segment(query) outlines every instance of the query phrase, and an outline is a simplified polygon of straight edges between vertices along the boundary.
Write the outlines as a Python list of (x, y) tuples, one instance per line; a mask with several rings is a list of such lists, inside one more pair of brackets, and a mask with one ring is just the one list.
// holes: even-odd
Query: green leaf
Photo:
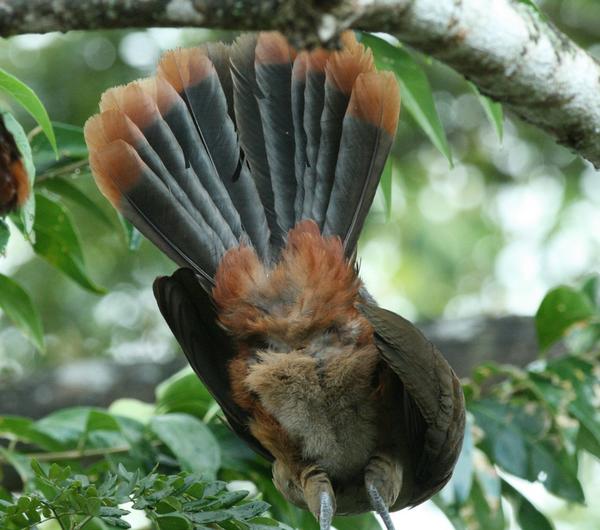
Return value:
[(135, 399), (129, 398), (123, 398), (115, 401), (111, 404), (108, 410), (112, 414), (136, 420), (141, 423), (146, 424), (155, 414), (156, 409), (154, 405)]
[(384, 200), (384, 208), (386, 221), (389, 221), (391, 214), (392, 190), (393, 164), (393, 158), (390, 156), (387, 161), (381, 176), (380, 183), (381, 190), (383, 194)]
[(89, 277), (85, 266), (80, 241), (69, 215), (62, 205), (40, 194), (36, 194), (36, 213), (35, 226), (36, 240), (33, 246), (36, 253), (46, 259), (49, 263), (67, 275), (85, 289), (97, 294), (103, 294), (105, 291), (94, 283)]
[(585, 279), (585, 280), (581, 286), (580, 291), (586, 295), (594, 306), (598, 309), (600, 309), (600, 275), (596, 274)]
[(29, 87), (12, 75), (0, 67), (0, 88), (9, 94), (23, 106), (27, 110), (40, 126), (44, 132), (53, 148), (54, 152), (57, 154), (57, 146), (54, 131), (45, 107), (34, 92)]
[(6, 222), (2, 219), (0, 219), (0, 256), (3, 256), (5, 253), (5, 249), (9, 239), (10, 235), (10, 230)]
[(460, 505), (466, 502), (470, 495), (473, 481), (474, 467), (473, 457), (474, 445), (472, 432), (473, 428), (473, 418), (471, 414), (467, 412), (467, 417), (463, 442), (462, 449), (450, 480), (440, 493), (445, 503), (449, 505), (456, 504)]
[(183, 469), (206, 474), (210, 478), (214, 478), (220, 466), (220, 451), (216, 439), (208, 427), (196, 418), (187, 414), (168, 414), (154, 417), (150, 423), (151, 429), (171, 450), (181, 465)]
[(590, 300), (587, 295), (567, 286), (560, 286), (547, 293), (542, 302), (535, 316), (536, 329), (541, 350), (545, 350), (555, 342), (562, 338), (571, 327), (592, 317), (596, 312)]
[(588, 452), (593, 455), (598, 459), (600, 459), (600, 442), (592, 432), (583, 425), (580, 425), (577, 435), (576, 441), (577, 449), (582, 449)]
[(119, 213), (118, 216), (120, 223), (121, 223), (128, 247), (132, 251), (138, 250), (140, 246), (143, 239), (142, 234), (126, 219)]
[(372, 512), (355, 516), (339, 516), (334, 518), (333, 525), (337, 530), (381, 530), (381, 526)]
[(89, 407), (74, 407), (59, 410), (35, 422), (32, 426), (37, 431), (45, 434), (60, 443), (66, 448), (75, 446), (85, 434), (89, 415), (92, 409)]
[(86, 432), (97, 431), (95, 430), (115, 431), (120, 432), (120, 427), (116, 419), (112, 415), (100, 410), (90, 410), (89, 413), (86, 424)]
[(533, 0), (516, 0), (519, 2), (523, 4), (533, 8), (536, 12), (541, 13), (538, 6), (537, 5)]
[(508, 499), (512, 506), (518, 522), (522, 530), (554, 530), (554, 527), (548, 519), (529, 501), (517, 490), (504, 480), (502, 480), (502, 494)]
[(190, 367), (186, 367), (158, 385), (156, 389), (156, 402), (157, 410), (162, 414), (174, 412), (180, 412), (192, 415), (200, 419), (205, 416), (214, 401), (212, 397), (197, 376)]
[(57, 177), (41, 180), (38, 184), (38, 188), (43, 188), (59, 196), (76, 204), (84, 209), (87, 213), (91, 214), (97, 219), (107, 226), (112, 227), (112, 223), (109, 217), (101, 207), (93, 201), (72, 182), (63, 178)]
[(155, 520), (157, 525), (160, 530), (190, 530), (192, 527), (191, 523), (183, 515), (173, 514), (169, 514), (165, 515), (156, 515)]
[(487, 530), (504, 530), (505, 526), (504, 514), (502, 508), (499, 492), (497, 497), (491, 497), (487, 495), (479, 480), (474, 480), (471, 492), (472, 505), (474, 509), (475, 519), (481, 527)]
[(502, 104), (492, 101), (489, 97), (482, 95), (475, 84), (469, 83), (470, 87), (477, 96), (481, 105), (485, 112), (488, 119), (495, 130), (500, 143), (502, 143), (504, 130), (503, 123), (504, 117)]
[(31, 467), (31, 460), (24, 455), (0, 446), (0, 454), (6, 462), (12, 466), (18, 474), (22, 482), (26, 483), (34, 478), (34, 473)]
[(25, 443), (34, 444), (45, 450), (50, 451), (59, 450), (62, 446), (51, 437), (43, 433), (36, 430), (33, 426), (34, 422), (30, 419), (17, 416), (0, 416), (0, 437), (5, 437), (12, 440), (17, 440)]
[[(2, 118), (7, 129), (11, 133), (22, 158), (28, 177), (30, 188), (32, 191), (34, 185), (36, 172), (32, 157), (30, 145), (25, 132), (22, 127), (10, 113), (4, 111)], [(21, 221), (23, 234), (29, 239), (31, 239), (34, 222), (35, 210), (35, 199), (34, 195), (31, 191), (29, 196), (26, 201), (21, 207), (19, 213), (19, 217)]]
[(521, 407), (514, 404), (503, 403), (489, 399), (483, 399), (472, 403), (469, 408), (479, 427), (486, 433), (479, 445), (491, 460), (508, 472), (531, 481), (539, 480), (552, 493), (570, 501), (583, 502), (584, 496), (582, 487), (577, 477), (577, 467), (574, 458), (565, 451), (555, 438), (550, 438), (547, 431), (549, 422), (541, 406), (529, 402), (528, 407)]
[(0, 307), (12, 322), (23, 331), (39, 351), (44, 351), (44, 333), (39, 315), (26, 291), (17, 283), (7, 276), (0, 274)]
[(376, 63), (378, 68), (386, 70), (393, 70), (399, 82), (401, 90), (402, 102), (421, 128), (440, 152), (447, 158), (448, 162), (452, 165), (452, 156), (442, 124), (436, 109), (430, 85), (422, 68), (406, 49), (391, 44), (380, 38), (363, 32), (360, 37), (361, 41), (373, 50)]
[(34, 134), (31, 140), (31, 147), (33, 158), (38, 174), (44, 173), (50, 170), (54, 171), (61, 167), (71, 163), (75, 161), (88, 159), (88, 150), (85, 141), (82, 128), (76, 126), (55, 122), (53, 124), (58, 148), (58, 152), (56, 153), (46, 137), (40, 134)]

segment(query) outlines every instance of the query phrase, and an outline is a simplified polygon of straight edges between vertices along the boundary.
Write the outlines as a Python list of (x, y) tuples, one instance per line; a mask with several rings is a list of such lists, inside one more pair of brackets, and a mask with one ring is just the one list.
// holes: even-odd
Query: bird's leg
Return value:
[(402, 469), (397, 460), (384, 452), (377, 452), (371, 458), (365, 470), (365, 486), (372, 508), (381, 516), (387, 529), (394, 530), (394, 526), (389, 515), (389, 509), (395, 502), (400, 492), (402, 485)]
[(303, 490), (305, 500), (309, 509), (319, 522), (320, 530), (330, 530), (332, 520), (336, 510), (336, 504), (334, 495), (330, 480), (322, 469), (315, 465), (312, 465), (305, 468), (300, 475), (300, 479)]

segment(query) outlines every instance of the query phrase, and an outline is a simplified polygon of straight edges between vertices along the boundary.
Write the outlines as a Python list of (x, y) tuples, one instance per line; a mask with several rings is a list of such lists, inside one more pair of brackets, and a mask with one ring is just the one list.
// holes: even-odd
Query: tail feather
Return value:
[[(112, 90), (111, 96), (103, 103), (102, 124), (109, 140), (122, 139), (134, 147), (143, 160), (149, 167), (173, 192), (181, 204), (193, 215), (195, 211), (199, 212), (227, 246), (234, 246), (237, 238), (199, 181), (194, 169), (201, 171), (205, 168), (191, 168), (187, 163), (185, 155), (171, 130), (160, 114), (156, 101), (150, 97), (159, 92), (147, 82), (143, 85), (135, 83)], [(230, 207), (234, 220), (233, 227), (240, 226), (236, 211)], [(111, 107), (117, 103), (118, 108)], [(231, 205), (228, 199), (225, 204)], [(219, 193), (213, 195), (218, 198)]]
[(304, 194), (302, 218), (311, 218), (312, 206), (317, 178), (317, 163), (321, 133), (321, 118), (323, 110), (324, 98), (325, 67), (331, 53), (325, 50), (317, 49), (309, 54), (307, 63), (305, 97), (304, 108), (304, 129), (306, 133), (306, 152), (307, 164), (304, 174)]
[(390, 72), (367, 72), (359, 75), (356, 79), (346, 114), (344, 118), (342, 136), (335, 173), (335, 178), (325, 221), (324, 234), (341, 234), (347, 255), (351, 255), (354, 251), (359, 234), (372, 201), (384, 166), (392, 144), (397, 125), (400, 103), (398, 86), (395, 77)]
[(364, 47), (357, 43), (352, 32), (346, 32), (344, 42), (346, 47), (342, 50), (332, 54), (325, 68), (326, 73), (325, 92), (323, 111), (321, 118), (321, 130), (316, 171), (317, 177), (312, 205), (311, 216), (322, 230), (323, 227), (335, 176), (335, 169), (339, 151), (344, 117), (356, 78), (362, 73), (375, 70), (371, 51), (365, 51)]
[(233, 98), (233, 82), (230, 68), (231, 54), (231, 46), (225, 44), (221, 42), (209, 42), (199, 47), (203, 52), (211, 61), (219, 78), (220, 83), (227, 102), (227, 107), (229, 116), (234, 124), (236, 123)]
[(194, 172), (202, 188), (210, 197), (209, 202), (213, 204), (219, 212), (236, 239), (242, 237), (243, 230), (240, 216), (233, 204), (229, 194), (211, 162), (203, 146), (199, 135), (192, 118), (185, 103), (170, 84), (161, 78), (156, 78), (155, 83), (157, 104), (161, 114), (181, 148), (184, 156), (183, 164)]
[[(200, 218), (192, 218), (186, 209), (180, 208), (173, 204), (173, 196), (170, 190), (147, 166), (131, 145), (122, 140), (116, 140), (96, 149), (91, 153), (90, 162), (99, 187), (116, 208), (134, 222), (142, 232), (177, 263), (181, 266), (190, 267), (210, 282), (217, 265), (225, 252), (225, 248), (210, 227)], [(199, 233), (203, 234), (201, 238), (195, 236)]]
[(224, 184), (240, 216), (244, 230), (260, 256), (267, 259), (269, 255), (269, 231), (264, 211), (255, 185), (250, 172), (241, 159), (239, 146), (233, 123), (227, 113), (227, 106), (225, 97), (215, 70), (209, 58), (198, 48), (179, 50), (165, 54), (159, 65), (159, 75), (171, 84), (187, 103), (196, 125), (205, 150), (212, 165)]
[(252, 173), (265, 213), (271, 234), (270, 244), (276, 249), (282, 248), (284, 239), (284, 233), (277, 220), (271, 176), (266, 150), (261, 116), (257, 99), (258, 89), (255, 72), (255, 52), (257, 40), (257, 36), (253, 34), (244, 34), (235, 41), (231, 49), (231, 72), (233, 88), (233, 99), (239, 139)]
[(278, 256), (289, 229), (303, 218), (314, 219), (323, 233), (341, 237), (347, 257), (352, 255), (395, 134), (399, 108), (399, 91), (393, 74), (375, 72), (372, 55), (348, 33), (343, 36), (344, 50), (333, 52), (318, 50), (297, 54), (280, 33), (241, 36), (231, 47), (219, 43), (167, 53), (160, 62), (156, 77), (106, 91), (100, 102), (101, 114), (90, 119), (84, 132), (90, 149), (90, 163), (98, 185), (111, 202), (165, 253), (182, 266), (189, 266), (209, 284), (225, 251), (243, 242), (252, 244), (265, 263)]
[(302, 216), (304, 197), (304, 174), (307, 164), (307, 136), (304, 127), (304, 119), (306, 76), (308, 57), (308, 52), (301, 52), (297, 56), (294, 62), (292, 73), (291, 95), (292, 115), (294, 125), (295, 157), (296, 193), (294, 212), (296, 221), (300, 220)]
[(296, 182), (294, 171), (295, 146), (294, 139), (294, 128), (291, 107), (291, 83), (292, 63), (295, 53), (281, 34), (274, 33), (261, 33), (258, 38), (255, 54), (255, 69), (257, 85), (259, 92), (257, 96), (261, 117), (267, 157), (271, 174), (271, 179), (274, 196), (274, 205), (278, 223), (285, 234), (295, 224), (295, 211)]

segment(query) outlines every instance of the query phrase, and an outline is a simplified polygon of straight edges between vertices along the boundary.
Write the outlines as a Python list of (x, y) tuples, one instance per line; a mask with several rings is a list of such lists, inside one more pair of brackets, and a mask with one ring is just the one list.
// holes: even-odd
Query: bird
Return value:
[(29, 177), (19, 149), (10, 128), (10, 122), (14, 122), (14, 118), (5, 113), (0, 114), (0, 220), (8, 214), (17, 210), (23, 206), (27, 200), (30, 194), (30, 190)]
[(331, 527), (333, 516), (377, 511), (391, 530), (390, 512), (423, 503), (449, 481), (461, 449), (465, 422), (464, 398), (459, 380), (437, 348), (408, 320), (378, 305), (359, 277), (357, 242), (394, 140), (400, 112), (400, 89), (394, 73), (376, 70), (372, 53), (349, 31), (341, 36), (339, 49), (296, 50), (280, 32), (246, 33), (229, 44), (217, 42), (166, 52), (158, 63), (156, 75), (105, 91), (99, 102), (100, 112), (87, 121), (84, 131), (95, 182), (114, 207), (180, 267), (172, 275), (156, 278), (153, 288), (158, 307), (197, 375), (215, 398), (230, 428), (248, 445), (271, 462), (274, 485), (288, 501), (313, 513), (322, 530)]

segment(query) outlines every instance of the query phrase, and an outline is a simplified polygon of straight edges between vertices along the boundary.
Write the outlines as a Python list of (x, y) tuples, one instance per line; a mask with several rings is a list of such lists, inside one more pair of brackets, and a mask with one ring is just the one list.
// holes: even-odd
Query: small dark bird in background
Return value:
[(181, 267), (172, 276), (158, 278), (153, 286), (158, 305), (195, 371), (217, 400), (232, 429), (256, 451), (273, 462), (274, 484), (290, 502), (312, 511), (322, 528), (329, 528), (334, 514), (353, 514), (375, 509), (393, 529), (388, 511), (413, 506), (431, 497), (449, 480), (461, 447), (464, 428), (464, 402), (459, 380), (436, 348), (407, 320), (377, 306), (359, 279), (355, 259), (356, 244), (393, 141), (399, 113), (399, 89), (392, 73), (375, 71), (372, 55), (349, 33), (344, 35), (341, 51), (294, 51), (280, 33), (241, 36), (230, 46), (220, 43), (169, 52), (161, 60), (156, 77), (108, 90), (100, 100), (101, 113), (89, 119), (85, 130), (93, 172), (100, 189), (120, 212)]
[(0, 217), (3, 217), (23, 205), (29, 196), (30, 188), (28, 176), (19, 151), (13, 136), (4, 123), (4, 115), (0, 113)]

